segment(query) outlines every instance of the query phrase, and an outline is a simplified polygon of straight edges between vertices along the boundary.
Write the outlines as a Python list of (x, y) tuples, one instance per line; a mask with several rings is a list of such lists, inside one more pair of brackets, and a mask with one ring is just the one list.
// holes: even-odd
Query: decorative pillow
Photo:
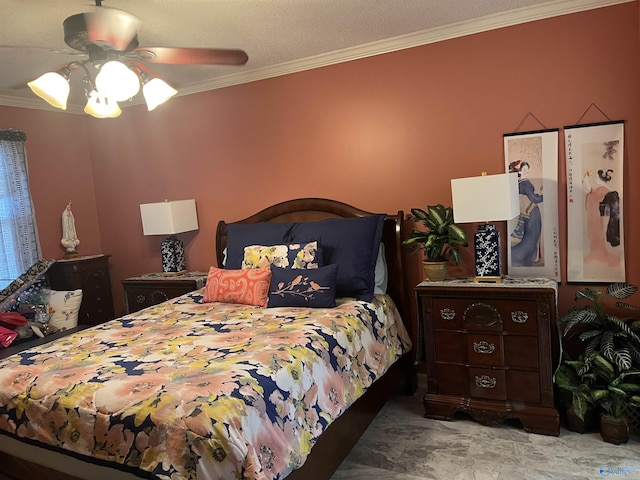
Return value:
[(221, 269), (214, 267), (210, 267), (204, 293), (203, 302), (215, 302), (236, 303), (266, 307), (268, 302), (268, 295), (272, 274), (270, 268), (260, 268), (240, 270), (233, 270)]
[[(253, 245), (275, 245), (289, 243), (294, 240), (288, 234), (295, 224), (280, 222), (275, 223), (261, 222), (253, 224), (230, 224), (226, 226), (227, 236), (227, 240), (225, 268), (230, 269), (241, 269), (244, 256), (244, 248)], [(319, 237), (306, 237), (306, 239), (315, 238)]]
[(10, 311), (16, 304), (20, 295), (33, 286), (42, 279), (49, 268), (56, 261), (52, 260), (46, 260), (40, 259), (10, 284), (0, 292), (0, 312)]
[(312, 238), (318, 239), (325, 264), (338, 264), (336, 292), (337, 297), (353, 297), (359, 300), (372, 301), (375, 283), (375, 266), (378, 255), (385, 214), (375, 214), (370, 216), (351, 218), (332, 218), (316, 222), (294, 223), (279, 223), (233, 224), (227, 225), (227, 250), (226, 269), (241, 269), (245, 246), (253, 245), (274, 245), (306, 240)]
[(47, 305), (51, 316), (49, 322), (50, 327), (57, 331), (69, 329), (78, 326), (78, 315), (80, 308), (83, 294), (81, 289), (70, 291), (59, 291), (43, 289), (43, 293), (47, 296)]
[(315, 269), (321, 266), (321, 251), (318, 250), (318, 241), (311, 242), (269, 246), (257, 245), (248, 246), (244, 248), (244, 258), (242, 264), (242, 269), (260, 268), (269, 267), (272, 265), (281, 268), (304, 269)]
[(334, 264), (315, 269), (303, 270), (277, 268), (273, 264), (271, 268), (272, 276), (268, 302), (268, 307), (296, 307), (329, 308), (335, 307), (336, 281), (338, 266)]

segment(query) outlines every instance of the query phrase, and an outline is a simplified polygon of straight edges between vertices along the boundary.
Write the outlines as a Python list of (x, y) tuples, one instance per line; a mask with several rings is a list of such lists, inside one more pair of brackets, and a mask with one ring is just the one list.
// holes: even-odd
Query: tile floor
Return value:
[(465, 418), (447, 422), (423, 418), (422, 394), (423, 390), (421, 386), (415, 395), (409, 397), (398, 394), (386, 404), (331, 480), (539, 480), (543, 479), (582, 480), (606, 477), (640, 479), (640, 435), (634, 432), (629, 443), (617, 446), (602, 441), (599, 433), (578, 434), (562, 428), (559, 437), (530, 434), (516, 426), (506, 425), (487, 427)]

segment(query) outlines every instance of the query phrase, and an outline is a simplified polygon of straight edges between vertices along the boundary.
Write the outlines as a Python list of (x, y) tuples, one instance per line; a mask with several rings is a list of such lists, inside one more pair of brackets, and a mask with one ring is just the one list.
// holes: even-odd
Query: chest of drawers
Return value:
[(502, 284), (474, 284), (469, 278), (439, 282), (423, 282), (416, 287), (418, 311), (424, 332), (424, 342), (428, 381), (424, 398), (425, 416), (442, 419), (452, 419), (456, 412), (464, 412), (479, 422), (489, 425), (516, 418), (526, 431), (551, 435), (559, 435), (559, 418), (554, 399), (553, 372), (557, 363), (559, 346), (556, 323), (556, 283), (546, 279), (507, 279)]
[(109, 255), (99, 254), (101, 255), (83, 256), (58, 260), (48, 269), (47, 276), (50, 287), (55, 290), (69, 290), (82, 289), (83, 295), (77, 323), (87, 325), (95, 325), (115, 318), (112, 292), (110, 280)]
[(185, 274), (177, 276), (164, 276), (161, 274), (148, 274), (136, 277), (128, 278), (122, 281), (125, 295), (125, 301), (126, 313), (132, 313), (147, 307), (161, 303), (169, 299), (177, 297), (205, 286), (207, 278), (207, 272), (189, 272)]

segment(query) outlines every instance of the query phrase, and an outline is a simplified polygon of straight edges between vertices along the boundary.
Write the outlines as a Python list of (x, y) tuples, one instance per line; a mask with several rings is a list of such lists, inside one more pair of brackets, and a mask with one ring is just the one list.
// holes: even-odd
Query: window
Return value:
[(32, 200), (29, 188), (25, 146), (26, 134), (18, 130), (0, 130), (0, 288), (4, 288), (23, 273), (32, 265), (38, 261), (41, 255)]

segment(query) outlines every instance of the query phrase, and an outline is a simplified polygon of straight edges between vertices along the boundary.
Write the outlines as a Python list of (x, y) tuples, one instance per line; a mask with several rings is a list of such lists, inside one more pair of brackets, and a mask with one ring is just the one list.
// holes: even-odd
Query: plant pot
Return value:
[(600, 430), (602, 439), (606, 442), (618, 445), (622, 443), (627, 443), (629, 439), (629, 428), (625, 419), (618, 417), (614, 417), (610, 415), (601, 415)]
[(444, 280), (448, 273), (448, 265), (449, 265), (447, 261), (437, 262), (427, 261), (423, 261), (423, 267), (427, 280), (431, 281), (436, 282)]
[(597, 422), (598, 416), (594, 410), (587, 410), (584, 415), (584, 419), (580, 419), (572, 407), (568, 407), (565, 411), (566, 414), (567, 428), (571, 431), (582, 433), (592, 432), (597, 430)]

